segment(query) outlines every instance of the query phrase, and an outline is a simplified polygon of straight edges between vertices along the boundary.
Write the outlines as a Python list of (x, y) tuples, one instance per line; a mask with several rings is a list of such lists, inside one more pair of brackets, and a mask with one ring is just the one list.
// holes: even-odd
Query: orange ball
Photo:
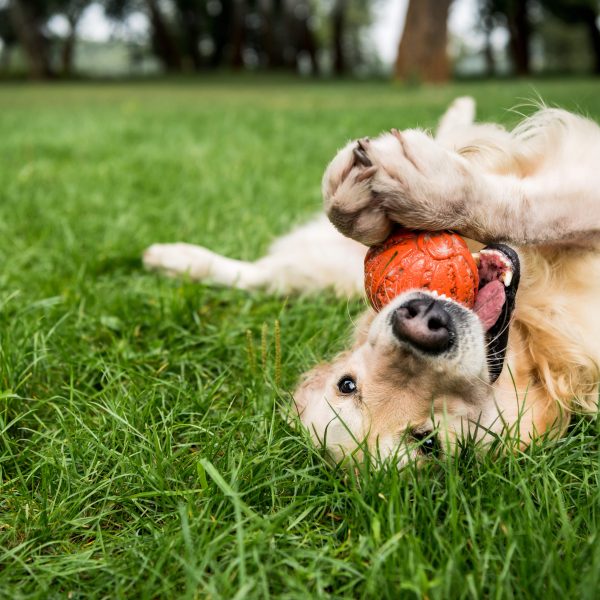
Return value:
[(389, 302), (403, 292), (416, 289), (427, 289), (443, 294), (471, 308), (474, 304), (479, 282), (477, 266), (464, 240), (458, 235), (451, 232), (429, 232), (400, 229), (393, 232), (391, 236), (381, 244), (370, 248), (365, 258), (365, 288), (369, 301), (375, 310), (379, 311)]

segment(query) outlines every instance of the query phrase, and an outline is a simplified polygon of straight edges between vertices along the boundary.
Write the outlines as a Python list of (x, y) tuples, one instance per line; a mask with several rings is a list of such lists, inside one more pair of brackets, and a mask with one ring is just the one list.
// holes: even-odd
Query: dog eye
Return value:
[(357, 391), (357, 387), (356, 383), (353, 378), (348, 376), (343, 376), (338, 382), (337, 386), (339, 391), (343, 394), (351, 394)]
[(419, 448), (421, 452), (425, 455), (438, 455), (440, 450), (439, 442), (437, 436), (430, 431), (425, 431), (423, 432), (412, 432), (412, 436), (415, 441), (419, 444)]

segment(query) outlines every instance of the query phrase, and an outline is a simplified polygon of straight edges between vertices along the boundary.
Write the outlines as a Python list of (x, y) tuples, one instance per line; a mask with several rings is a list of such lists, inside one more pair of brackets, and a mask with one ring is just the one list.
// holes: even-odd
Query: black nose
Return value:
[(418, 298), (408, 301), (393, 312), (391, 318), (393, 333), (400, 340), (408, 342), (420, 350), (430, 353), (439, 354), (450, 348), (453, 336), (452, 319), (439, 300), (429, 298)]

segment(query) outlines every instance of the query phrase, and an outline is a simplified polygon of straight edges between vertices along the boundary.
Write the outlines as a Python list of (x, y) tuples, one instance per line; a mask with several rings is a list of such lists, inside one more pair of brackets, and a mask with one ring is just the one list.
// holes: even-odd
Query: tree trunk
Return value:
[(62, 69), (62, 75), (66, 77), (72, 76), (73, 72), (73, 66), (74, 50), (76, 39), (74, 31), (72, 31), (65, 40), (62, 47), (61, 57)]
[(37, 79), (44, 79), (52, 76), (47, 49), (47, 44), (37, 20), (30, 7), (22, 0), (11, 0), (9, 5), (10, 9), (11, 20), (21, 46), (26, 54), (29, 65), (30, 73), (31, 77)]
[[(306, 53), (306, 55), (309, 59), (311, 67), (311, 74), (314, 76), (318, 76), (319, 72), (319, 66), (317, 58), (317, 42), (313, 31), (310, 26), (310, 6), (307, 2), (306, 6), (307, 12), (303, 17), (299, 19), (298, 28), (298, 34), (297, 38), (298, 42), (296, 50), (296, 56), (297, 62), (301, 53)], [(296, 67), (298, 71), (298, 63)]]
[(8, 73), (10, 71), (11, 65), (12, 47), (5, 43), (1, 54), (0, 55), (0, 72)]
[(241, 70), (244, 65), (243, 54), (245, 39), (245, 24), (244, 24), (246, 9), (245, 0), (234, 0), (231, 28), (231, 40), (232, 46), (231, 65), (234, 70)]
[(233, 4), (233, 0), (222, 0), (220, 13), (212, 17), (211, 24), (212, 38), (214, 46), (214, 50), (210, 59), (209, 64), (211, 68), (216, 69), (222, 66), (224, 59), (229, 38), (234, 9)]
[(200, 51), (199, 46), (201, 31), (201, 24), (200, 15), (198, 9), (193, 7), (189, 7), (181, 12), (181, 25), (185, 35), (185, 46), (187, 50), (187, 54), (192, 66), (195, 71), (200, 71), (203, 66), (203, 60)]
[(267, 60), (267, 69), (280, 69), (285, 66), (285, 62), (283, 52), (283, 29), (285, 26), (282, 11), (282, 0), (263, 0), (264, 44)]
[(447, 52), (447, 24), (449, 8), (452, 0), (410, 0), (407, 11), (404, 30), (400, 43), (395, 68), (395, 74), (397, 79), (408, 79), (413, 77), (423, 81), (432, 82), (443, 82), (448, 80), (450, 75), (450, 65)]
[(590, 41), (594, 56), (594, 64), (593, 73), (600, 76), (600, 32), (596, 23), (597, 19), (597, 15), (591, 7), (585, 22), (589, 33)]
[(496, 62), (494, 57), (493, 48), (491, 42), (490, 35), (486, 33), (486, 37), (484, 49), (484, 55), (486, 67), (486, 73), (487, 77), (494, 77), (496, 72)]
[(528, 13), (528, 0), (515, 0), (511, 3), (507, 14), (510, 37), (510, 47), (515, 73), (519, 76), (525, 76), (530, 74), (530, 38), (531, 30)]
[(495, 77), (496, 65), (491, 38), (494, 25), (492, 18), (488, 16), (482, 18), (484, 37), (485, 35), (484, 50), (484, 55), (486, 67), (486, 75), (489, 77)]
[(69, 34), (65, 40), (62, 47), (61, 58), (62, 75), (68, 77), (73, 75), (74, 54), (76, 41), (76, 27), (80, 14), (74, 15), (74, 14), (67, 17), (69, 22), (70, 28)]
[(345, 21), (347, 4), (347, 0), (335, 0), (332, 16), (333, 57), (333, 63), (334, 73), (339, 76), (345, 74), (347, 67), (344, 45)]
[(316, 39), (313, 32), (310, 28), (307, 21), (305, 27), (304, 49), (305, 49), (309, 57), (311, 65), (311, 74), (314, 76), (318, 76), (320, 71), (319, 66), (317, 55), (317, 44)]
[(177, 72), (182, 70), (182, 58), (178, 47), (169, 30), (157, 3), (156, 0), (146, 0), (149, 12), (150, 20), (152, 27), (152, 43), (154, 51), (161, 61), (168, 72)]

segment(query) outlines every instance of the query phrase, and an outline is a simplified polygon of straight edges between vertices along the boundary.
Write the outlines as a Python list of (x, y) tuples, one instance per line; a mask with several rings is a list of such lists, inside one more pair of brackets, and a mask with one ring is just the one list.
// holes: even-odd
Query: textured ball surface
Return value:
[(479, 283), (477, 266), (465, 242), (459, 235), (449, 232), (426, 232), (401, 229), (396, 231), (382, 244), (370, 248), (365, 258), (365, 287), (369, 301), (375, 310), (379, 311), (389, 302), (401, 293), (413, 289), (426, 289), (442, 293), (472, 309)]

